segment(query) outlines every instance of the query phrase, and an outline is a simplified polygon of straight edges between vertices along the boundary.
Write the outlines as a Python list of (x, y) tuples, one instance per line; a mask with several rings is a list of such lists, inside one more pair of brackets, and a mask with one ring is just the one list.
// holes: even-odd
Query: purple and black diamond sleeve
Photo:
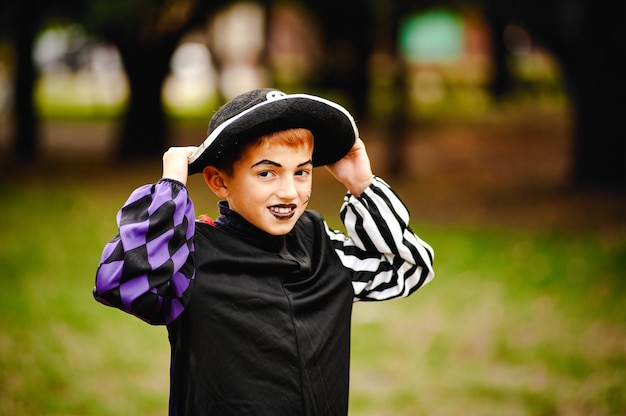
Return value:
[(178, 181), (164, 179), (154, 184), (141, 187), (134, 191), (117, 215), (118, 235), (105, 246), (97, 271), (94, 297), (101, 303), (118, 308), (136, 316), (152, 324), (167, 324), (176, 319), (183, 311), (189, 288), (195, 276), (194, 251), (193, 241), (195, 222), (194, 208), (184, 185)]

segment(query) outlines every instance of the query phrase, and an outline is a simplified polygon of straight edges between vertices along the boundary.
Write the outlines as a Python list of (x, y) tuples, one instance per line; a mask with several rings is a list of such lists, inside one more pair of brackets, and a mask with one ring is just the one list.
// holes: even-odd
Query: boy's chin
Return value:
[(272, 221), (272, 224), (268, 224), (264, 227), (264, 231), (269, 234), (276, 236), (280, 236), (285, 235), (292, 231), (300, 215), (295, 215), (289, 218), (279, 219)]
[(264, 230), (267, 233), (276, 236), (280, 236), (285, 235), (292, 231), (295, 225), (295, 221), (292, 223), (291, 221), (288, 225), (286, 224), (282, 225), (273, 227), (269, 227)]

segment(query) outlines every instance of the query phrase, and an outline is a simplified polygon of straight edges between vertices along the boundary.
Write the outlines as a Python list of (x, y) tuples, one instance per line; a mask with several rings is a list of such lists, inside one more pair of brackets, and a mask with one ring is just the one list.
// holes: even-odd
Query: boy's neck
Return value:
[(276, 252), (280, 250), (284, 244), (285, 236), (283, 235), (276, 236), (268, 233), (256, 227), (235, 211), (231, 210), (226, 200), (221, 200), (218, 204), (220, 215), (215, 221), (216, 227), (231, 234), (237, 235), (243, 240), (260, 248)]

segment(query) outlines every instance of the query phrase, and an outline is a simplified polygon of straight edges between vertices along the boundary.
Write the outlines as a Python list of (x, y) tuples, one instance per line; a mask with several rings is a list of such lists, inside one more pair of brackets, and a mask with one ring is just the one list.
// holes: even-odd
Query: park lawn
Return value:
[[(352, 354), (351, 416), (412, 415), (611, 415), (626, 414), (626, 310), (622, 305), (626, 294), (626, 235), (585, 232), (459, 226), (416, 222), (411, 226), (436, 249), (436, 280), (407, 299), (355, 305)], [(165, 328), (153, 326), (94, 301), (91, 294), (95, 270), (104, 244), (115, 234), (115, 213), (132, 189), (159, 173), (133, 171), (116, 173), (107, 179), (29, 181), (0, 184), (0, 268), (2, 287), (0, 294), (0, 415), (74, 415), (89, 416), (166, 414), (168, 395), (169, 347)], [(329, 206), (321, 198), (319, 208), (333, 227), (340, 227), (336, 213), (338, 206)], [(197, 211), (215, 215), (213, 199), (199, 199)], [(193, 193), (200, 184), (196, 182), (189, 185)]]

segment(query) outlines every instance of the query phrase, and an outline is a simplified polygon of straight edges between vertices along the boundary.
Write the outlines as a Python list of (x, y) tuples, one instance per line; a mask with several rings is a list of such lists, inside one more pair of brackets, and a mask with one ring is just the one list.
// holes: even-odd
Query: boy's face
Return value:
[(241, 158), (234, 163), (232, 176), (224, 175), (223, 179), (228, 193), (227, 198), (230, 208), (239, 214), (256, 227), (272, 235), (284, 235), (291, 231), (295, 224), (306, 208), (311, 195), (313, 166), (312, 161), (312, 147), (308, 146), (293, 147), (282, 145), (272, 145), (262, 142), (259, 146), (251, 147), (244, 152)]

